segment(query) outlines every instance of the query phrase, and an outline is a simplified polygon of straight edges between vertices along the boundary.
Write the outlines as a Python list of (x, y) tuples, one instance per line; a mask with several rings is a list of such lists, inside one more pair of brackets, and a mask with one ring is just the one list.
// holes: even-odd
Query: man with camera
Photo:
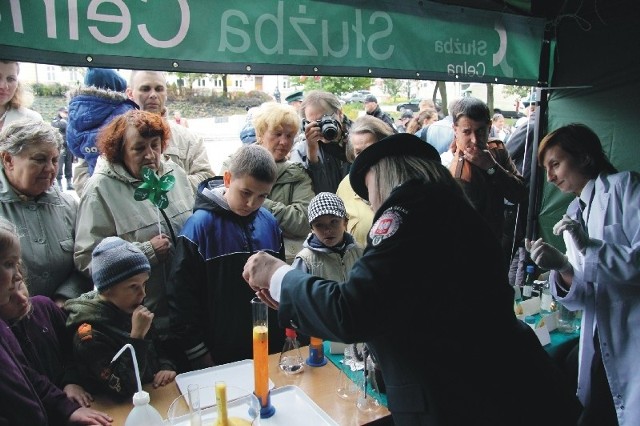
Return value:
[(334, 94), (317, 90), (308, 93), (302, 102), (300, 110), (303, 119), (304, 137), (294, 145), (291, 151), (290, 161), (302, 163), (310, 176), (316, 193), (325, 192), (335, 193), (340, 182), (348, 174), (349, 164), (346, 157), (346, 148), (348, 136), (348, 132), (352, 122), (342, 111), (339, 99)]

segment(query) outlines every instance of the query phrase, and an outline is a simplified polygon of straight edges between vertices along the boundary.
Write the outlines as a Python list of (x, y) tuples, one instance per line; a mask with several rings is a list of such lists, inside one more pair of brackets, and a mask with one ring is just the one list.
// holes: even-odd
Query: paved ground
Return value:
[(226, 117), (217, 117), (201, 119), (189, 119), (189, 124), (190, 128), (202, 136), (204, 140), (212, 167), (214, 172), (218, 173), (224, 160), (238, 148), (241, 144), (239, 134), (245, 122), (245, 115), (234, 115)]

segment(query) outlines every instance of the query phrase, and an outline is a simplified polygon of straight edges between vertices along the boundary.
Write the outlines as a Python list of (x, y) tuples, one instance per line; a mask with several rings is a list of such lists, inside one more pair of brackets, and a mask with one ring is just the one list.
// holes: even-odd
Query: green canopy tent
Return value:
[[(593, 127), (602, 139), (613, 163), (620, 169), (640, 169), (640, 150), (631, 123), (639, 115), (635, 100), (639, 83), (635, 77), (640, 69), (638, 46), (637, 9), (631, 0), (565, 0), (454, 0), (444, 1), (400, 0), (265, 0), (257, 2), (242, 0), (152, 0), (127, 2), (120, 0), (55, 0), (43, 1), (11, 0), (0, 2), (0, 58), (68, 66), (85, 66), (228, 74), (273, 74), (358, 76), (525, 85), (546, 88), (540, 92), (542, 120), (538, 120), (538, 136), (567, 122), (582, 121)], [(563, 244), (549, 233), (552, 225), (558, 220), (570, 199), (542, 181), (540, 172), (531, 188), (539, 200), (529, 219), (539, 227), (542, 236), (558, 245)]]

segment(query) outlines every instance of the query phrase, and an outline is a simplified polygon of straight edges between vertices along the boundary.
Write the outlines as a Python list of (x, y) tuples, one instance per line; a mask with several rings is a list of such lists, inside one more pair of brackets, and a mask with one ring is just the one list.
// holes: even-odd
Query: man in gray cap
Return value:
[(396, 133), (398, 132), (395, 126), (394, 120), (386, 113), (382, 111), (378, 103), (377, 98), (373, 95), (367, 95), (364, 102), (364, 108), (367, 115), (373, 116), (383, 121)]

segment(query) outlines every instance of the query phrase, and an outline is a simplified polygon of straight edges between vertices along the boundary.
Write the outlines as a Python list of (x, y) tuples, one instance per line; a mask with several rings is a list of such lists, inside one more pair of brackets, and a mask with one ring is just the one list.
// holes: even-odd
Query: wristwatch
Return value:
[(496, 172), (496, 166), (494, 165), (486, 170), (486, 172), (489, 176), (493, 176)]

